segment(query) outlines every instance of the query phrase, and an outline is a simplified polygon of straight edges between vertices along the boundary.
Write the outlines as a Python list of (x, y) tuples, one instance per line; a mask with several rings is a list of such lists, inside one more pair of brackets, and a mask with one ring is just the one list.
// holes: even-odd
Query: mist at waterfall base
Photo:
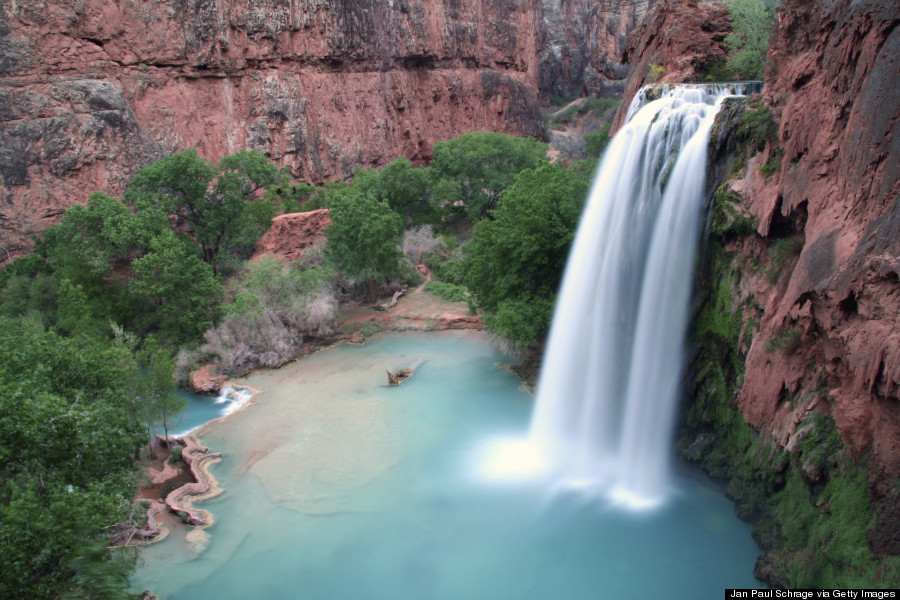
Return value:
[[(483, 471), (485, 442), (498, 434), (514, 434), (528, 429), (533, 397), (521, 389), (519, 378), (495, 364), (516, 361), (498, 352), (483, 335), (468, 332), (392, 333), (369, 340), (363, 347), (341, 346), (315, 354), (277, 370), (254, 374), (241, 383), (263, 391), (254, 404), (205, 431), (201, 442), (225, 456), (210, 469), (225, 493), (197, 505), (211, 512), (216, 522), (202, 532), (173, 525), (168, 539), (141, 549), (142, 562), (133, 580), (134, 590), (152, 589), (162, 600), (202, 599), (453, 600), (465, 599), (530, 600), (593, 598), (720, 598), (724, 588), (755, 588), (752, 567), (759, 552), (750, 535), (750, 526), (735, 518), (732, 504), (701, 474), (682, 464), (674, 474), (677, 491), (659, 511), (627, 512), (571, 494), (547, 495), (547, 480), (506, 480), (487, 477)], [(424, 361), (402, 386), (386, 387), (385, 368), (394, 370)]]
[[(499, 475), (528, 476), (551, 470), (559, 489), (575, 489), (635, 509), (659, 508), (673, 492), (670, 480), (673, 426), (682, 377), (694, 268), (702, 225), (709, 134), (722, 99), (732, 91), (725, 86), (700, 85), (646, 88), (634, 99), (627, 124), (613, 139), (599, 169), (568, 260), (539, 379), (536, 405), (528, 438), (502, 441), (492, 450), (497, 458), (493, 470)], [(647, 103), (646, 95), (652, 90), (662, 96)]]

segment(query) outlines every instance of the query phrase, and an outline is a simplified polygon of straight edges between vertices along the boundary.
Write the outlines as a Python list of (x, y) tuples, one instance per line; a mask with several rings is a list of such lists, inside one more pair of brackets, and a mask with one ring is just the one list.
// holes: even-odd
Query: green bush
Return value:
[(384, 330), (384, 326), (380, 323), (373, 319), (368, 319), (364, 324), (360, 332), (360, 336), (364, 338), (369, 337), (374, 334)]
[(666, 70), (663, 65), (653, 63), (649, 63), (648, 68), (647, 81), (652, 83), (657, 81), (661, 76), (665, 74)]
[(440, 257), (433, 255), (433, 258), (429, 258), (428, 265), (432, 270), (433, 277), (441, 281), (452, 284), (461, 285), (464, 283), (465, 275), (465, 271), (463, 267), (462, 260), (458, 255), (444, 261)]
[(730, 68), (728, 68), (726, 60), (720, 60), (712, 62), (706, 66), (700, 80), (706, 82), (724, 82), (734, 79), (734, 75)]
[(781, 170), (781, 165), (784, 154), (784, 150), (780, 147), (776, 147), (772, 151), (767, 161), (760, 167), (760, 171), (766, 178), (776, 171)]
[[(834, 420), (827, 416), (817, 413), (812, 416), (810, 421), (813, 427), (812, 431), (800, 444), (804, 462), (809, 462), (821, 469), (836, 465), (843, 445)], [(801, 428), (806, 424), (801, 424)]]
[(600, 113), (617, 109), (621, 102), (621, 100), (604, 97), (590, 98), (584, 106), (586, 112)]
[(466, 290), (463, 286), (439, 281), (431, 281), (425, 286), (424, 290), (446, 300), (453, 302), (465, 302), (468, 298), (468, 294)]
[(749, 144), (757, 151), (763, 150), (766, 142), (778, 142), (778, 125), (771, 110), (767, 107), (761, 98), (755, 98), (748, 98), (741, 122), (736, 134), (739, 141)]
[(182, 459), (182, 455), (183, 447), (179, 445), (175, 445), (170, 448), (168, 462), (169, 464), (174, 466)]
[(758, 221), (755, 216), (748, 216), (741, 210), (743, 205), (742, 200), (731, 192), (727, 184), (723, 184), (714, 193), (713, 211), (710, 228), (711, 234), (723, 237), (750, 235), (756, 233)]
[(588, 156), (600, 156), (607, 146), (611, 139), (610, 134), (611, 124), (605, 124), (599, 131), (587, 133), (583, 135), (586, 145), (585, 151)]

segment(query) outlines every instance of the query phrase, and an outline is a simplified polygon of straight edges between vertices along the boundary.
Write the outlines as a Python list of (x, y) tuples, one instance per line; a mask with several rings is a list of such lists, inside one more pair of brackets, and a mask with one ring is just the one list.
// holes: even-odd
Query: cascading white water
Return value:
[(686, 85), (652, 89), (662, 94), (650, 102), (645, 88), (630, 106), (628, 123), (613, 138), (599, 169), (571, 251), (556, 307), (538, 386), (536, 406), (531, 425), (530, 442), (562, 472), (566, 483), (608, 489), (613, 497), (635, 507), (661, 504), (668, 492), (668, 475), (674, 417), (682, 369), (693, 272), (703, 211), (708, 139), (718, 105), (734, 89), (723, 86)]

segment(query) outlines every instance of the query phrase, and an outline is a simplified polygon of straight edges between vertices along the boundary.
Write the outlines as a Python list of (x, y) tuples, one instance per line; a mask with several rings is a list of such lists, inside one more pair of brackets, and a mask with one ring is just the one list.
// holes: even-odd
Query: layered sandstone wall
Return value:
[(653, 0), (321, 0), (86, 0), (74, 3), (57, 0), (0, 0), (0, 146), (0, 264), (29, 247), (28, 236), (57, 221), (64, 209), (96, 190), (118, 195), (136, 169), (168, 153), (193, 147), (210, 161), (244, 148), (258, 149), (308, 183), (348, 177), (356, 166), (382, 166), (399, 156), (426, 161), (435, 142), (475, 129), (541, 137), (544, 133), (538, 99), (554, 94), (616, 92), (615, 78), (623, 76), (618, 54), (626, 35)]
[(537, 46), (543, 25), (541, 8), (536, 0), (420, 1), (212, 0), (88, 0), (74, 4), (57, 0), (0, 3), (0, 179), (0, 222), (3, 260), (27, 246), (27, 236), (54, 222), (65, 208), (97, 190), (118, 194), (136, 169), (165, 154), (192, 147), (211, 161), (243, 148), (257, 148), (304, 180), (315, 182), (348, 176), (356, 166), (380, 166), (399, 156), (425, 160), (434, 142), (471, 130), (493, 130), (541, 137), (543, 132), (537, 92)]

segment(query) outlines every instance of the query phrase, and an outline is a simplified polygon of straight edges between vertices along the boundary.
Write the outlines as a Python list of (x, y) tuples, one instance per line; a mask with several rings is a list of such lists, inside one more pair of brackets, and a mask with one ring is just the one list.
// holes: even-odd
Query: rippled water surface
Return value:
[[(571, 490), (554, 490), (547, 480), (492, 479), (484, 475), (485, 444), (498, 436), (523, 434), (528, 427), (533, 398), (519, 389), (519, 379), (494, 365), (507, 360), (476, 333), (388, 334), (360, 347), (344, 346), (318, 353), (281, 369), (251, 376), (245, 383), (263, 391), (256, 403), (203, 435), (203, 442), (226, 457), (211, 469), (226, 493), (202, 504), (217, 520), (202, 536), (175, 529), (167, 540), (142, 550), (143, 564), (134, 577), (135, 590), (151, 589), (163, 599), (301, 598), (331, 600), (622, 598), (721, 598), (725, 588), (756, 587), (751, 571), (758, 552), (747, 525), (734, 518), (732, 504), (694, 470), (679, 468), (674, 497), (664, 508), (649, 512), (627, 512)], [(387, 387), (385, 372), (421, 362), (413, 377), (399, 387)]]

